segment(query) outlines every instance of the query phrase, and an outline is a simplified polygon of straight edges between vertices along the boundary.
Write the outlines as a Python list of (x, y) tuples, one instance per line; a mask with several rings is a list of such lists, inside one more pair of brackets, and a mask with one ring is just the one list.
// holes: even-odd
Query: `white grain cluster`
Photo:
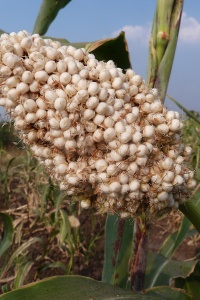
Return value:
[(18, 33), (2, 34), (0, 41), (0, 68), (1, 90), (3, 96), (0, 100), (0, 105), (4, 106), (14, 121), (15, 127), (19, 131), (24, 143), (29, 145), (32, 152), (44, 166), (54, 181), (59, 183), (60, 189), (65, 190), (68, 195), (81, 195), (91, 199), (82, 202), (82, 207), (95, 206), (101, 211), (116, 211), (122, 216), (135, 216), (139, 214), (149, 206), (152, 213), (168, 207), (178, 208), (179, 204), (184, 202), (196, 184), (193, 178), (193, 172), (187, 168), (187, 162), (192, 150), (189, 146), (184, 146), (180, 139), (180, 132), (183, 125), (177, 112), (167, 110), (160, 101), (155, 89), (149, 91), (141, 77), (129, 68), (124, 74), (122, 69), (116, 67), (112, 61), (105, 62), (99, 61), (93, 55), (88, 53), (83, 49), (76, 49), (71, 46), (62, 46), (59, 42), (41, 38), (38, 34), (31, 35), (24, 30)]

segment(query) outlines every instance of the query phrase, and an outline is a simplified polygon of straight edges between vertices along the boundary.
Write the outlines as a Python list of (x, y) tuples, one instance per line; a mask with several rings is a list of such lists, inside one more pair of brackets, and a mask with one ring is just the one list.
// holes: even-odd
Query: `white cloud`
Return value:
[(183, 11), (182, 17), (179, 36), (180, 41), (189, 44), (195, 44), (200, 43), (200, 24), (196, 19), (192, 17), (188, 17), (186, 13), (184, 12)]
[[(186, 13), (184, 12), (183, 11), (182, 17), (179, 35), (179, 42), (185, 43), (188, 44), (200, 44), (200, 24), (196, 19), (192, 17), (188, 17)], [(135, 45), (148, 46), (148, 44), (150, 36), (151, 29), (151, 25), (150, 23), (143, 26), (141, 25), (136, 25), (134, 26), (130, 25), (126, 25), (119, 30), (116, 31), (111, 35), (116, 36), (121, 31), (125, 31), (126, 37), (128, 41), (131, 45)]]
[(113, 31), (113, 36), (116, 36), (120, 31), (124, 31), (127, 39), (129, 43), (137, 43), (144, 45), (148, 45), (148, 43), (151, 27), (150, 25), (143, 26), (137, 25), (133, 26), (131, 25), (127, 25), (121, 28), (121, 29), (114, 32)]

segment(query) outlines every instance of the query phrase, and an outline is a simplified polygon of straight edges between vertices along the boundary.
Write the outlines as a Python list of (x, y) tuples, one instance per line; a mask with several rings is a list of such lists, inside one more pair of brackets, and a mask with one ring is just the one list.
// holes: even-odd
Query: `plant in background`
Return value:
[[(3, 96), (0, 100), (0, 104), (6, 108), (14, 122), (14, 126), (20, 133), (20, 137), (30, 148), (33, 154), (46, 169), (54, 182), (59, 184), (61, 190), (65, 191), (66, 195), (79, 199), (83, 208), (96, 207), (101, 213), (106, 212), (113, 214), (107, 218), (106, 229), (105, 260), (102, 281), (125, 287), (131, 284), (131, 290), (141, 291), (144, 286), (149, 225), (150, 219), (174, 208), (187, 211), (187, 216), (199, 230), (199, 210), (193, 205), (186, 202), (195, 186), (194, 173), (188, 169), (187, 162), (193, 149), (189, 146), (185, 147), (181, 141), (180, 135), (183, 125), (177, 112), (167, 110), (163, 104), (175, 51), (182, 10), (183, 1), (158, 1), (151, 38), (148, 80), (150, 88), (145, 84), (142, 78), (131, 70), (125, 46), (123, 32), (116, 39), (97, 42), (78, 49), (63, 40), (44, 39), (38, 34), (44, 34), (60, 8), (65, 6), (69, 1), (61, 1), (59, 5), (51, 1), (44, 1), (35, 26), (35, 34), (31, 35), (25, 31), (2, 35), (0, 39), (1, 54), (0, 59), (0, 72), (3, 76), (1, 83), (1, 92)], [(69, 218), (61, 209), (62, 222), (60, 240), (68, 244), (72, 253), (74, 248), (68, 228)], [(147, 280), (144, 287), (153, 287), (166, 262), (161, 259), (159, 266), (155, 265), (156, 275), (147, 269)], [(105, 295), (96, 293), (96, 299), (117, 295), (126, 295), (135, 300), (135, 294), (112, 287), (108, 291), (105, 284)], [(173, 300), (177, 292), (184, 299), (190, 299), (190, 297), (178, 290), (166, 288), (146, 290), (148, 294), (160, 293), (161, 298), (170, 292)], [(61, 299), (79, 299), (70, 288), (70, 281), (73, 287), (73, 278), (66, 278), (67, 290), (61, 289)], [(134, 241), (134, 247), (130, 267), (131, 282), (129, 283), (129, 273), (128, 266), (131, 255), (132, 237)], [(33, 290), (34, 288), (21, 290), (21, 297), (29, 297)], [(85, 297), (94, 295), (90, 289), (97, 283), (89, 282)], [(125, 54), (122, 58), (110, 50), (122, 48)], [(149, 295), (136, 294), (139, 299), (152, 299)], [(60, 285), (63, 279), (58, 277), (53, 283)], [(3, 295), (6, 299), (17, 293), (13, 292)], [(135, 231), (133, 236), (133, 224), (129, 220), (135, 218)], [(48, 282), (38, 283), (42, 290)], [(79, 284), (80, 278), (74, 278), (74, 284)], [(190, 273), (196, 261), (189, 265)], [(167, 251), (160, 252), (168, 258)], [(37, 295), (31, 294), (36, 300)], [(177, 233), (176, 238), (181, 236)]]

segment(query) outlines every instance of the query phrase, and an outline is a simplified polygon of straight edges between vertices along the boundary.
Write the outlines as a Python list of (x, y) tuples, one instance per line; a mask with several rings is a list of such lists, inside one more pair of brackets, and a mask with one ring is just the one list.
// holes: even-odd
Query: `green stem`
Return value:
[(130, 269), (131, 277), (131, 289), (134, 291), (139, 291), (143, 290), (144, 286), (144, 282), (146, 269), (147, 254), (148, 246), (149, 224), (149, 220), (147, 215), (145, 212), (144, 216), (138, 217), (136, 218), (135, 223), (134, 231), (133, 252), (131, 264), (131, 271)]
[(183, 6), (183, 0), (157, 0), (157, 6), (153, 24), (152, 31), (150, 39), (149, 56), (149, 61), (147, 75), (147, 83), (149, 87), (158, 89), (160, 97), (164, 103), (164, 101), (168, 85), (174, 57), (177, 43), (180, 24)]
[(128, 267), (131, 254), (132, 243), (133, 237), (133, 229), (134, 223), (132, 219), (119, 219), (118, 214), (108, 215), (107, 218), (105, 232), (105, 251), (104, 264), (102, 276), (102, 281), (110, 284), (117, 285), (122, 288), (126, 288), (128, 279), (129, 273)]

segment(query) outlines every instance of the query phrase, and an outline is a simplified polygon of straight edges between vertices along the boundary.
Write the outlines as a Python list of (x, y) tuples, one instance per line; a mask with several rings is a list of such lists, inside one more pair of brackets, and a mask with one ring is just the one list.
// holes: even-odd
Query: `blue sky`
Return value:
[[(142, 0), (138, 1), (128, 0), (109, 0), (103, 0), (99, 1), (95, 0), (72, 0), (65, 8), (61, 10), (56, 19), (51, 25), (47, 33), (48, 36), (65, 38), (72, 42), (88, 41), (89, 42), (103, 38), (116, 36), (119, 31), (125, 30), (130, 52), (133, 69), (145, 79), (146, 73), (148, 54), (148, 45), (149, 35), (156, 5), (156, 0)], [(171, 76), (168, 93), (184, 105), (188, 109), (200, 111), (200, 10), (200, 1), (196, 0), (185, 0), (178, 44)], [(23, 29), (32, 32), (35, 20), (41, 4), (42, 0), (36, 0), (32, 1), (22, 0), (15, 1), (11, 0), (6, 0), (1, 3), (0, 20), (0, 28), (8, 32), (17, 32)], [(166, 102), (167, 107), (171, 109), (178, 109), (168, 99)]]

